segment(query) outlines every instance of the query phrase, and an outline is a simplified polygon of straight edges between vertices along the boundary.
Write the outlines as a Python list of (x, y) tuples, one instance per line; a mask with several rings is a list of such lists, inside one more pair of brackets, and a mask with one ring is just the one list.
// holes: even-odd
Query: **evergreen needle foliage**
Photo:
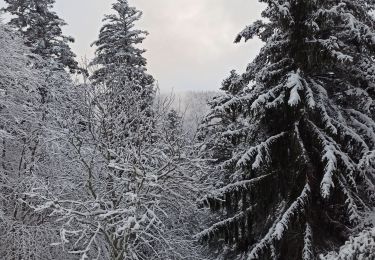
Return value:
[(201, 200), (212, 209), (215, 222), (196, 236), (221, 248), (220, 255), (226, 259), (315, 259), (318, 255), (343, 245), (350, 235), (358, 233), (366, 224), (364, 218), (374, 205), (375, 138), (375, 55), (374, 1), (364, 0), (351, 1), (317, 0), (262, 0), (267, 6), (262, 14), (265, 19), (245, 28), (234, 41), (248, 40), (257, 36), (266, 43), (258, 55), (242, 75), (232, 72), (221, 88), (225, 93), (211, 101), (211, 111), (201, 127), (200, 134), (203, 145), (203, 158), (210, 158), (216, 170), (206, 177), (212, 182), (212, 190)]
[(78, 71), (78, 64), (75, 60), (75, 55), (69, 47), (69, 43), (73, 43), (74, 39), (71, 37), (63, 35), (61, 27), (67, 24), (52, 10), (55, 0), (5, 0), (8, 6), (2, 10), (9, 13), (13, 16), (9, 23), (9, 24), (15, 27), (21, 34), (24, 37), (26, 45), (32, 50), (32, 52), (41, 56), (46, 59), (51, 59), (62, 67), (66, 67), (73, 73)]

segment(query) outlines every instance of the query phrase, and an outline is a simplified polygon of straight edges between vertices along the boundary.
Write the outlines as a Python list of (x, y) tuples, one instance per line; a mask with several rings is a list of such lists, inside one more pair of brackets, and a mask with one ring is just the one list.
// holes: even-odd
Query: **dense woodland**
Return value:
[(160, 94), (154, 77), (147, 72), (147, 64), (141, 44), (148, 34), (136, 26), (143, 13), (128, 4), (127, 0), (118, 0), (112, 5), (113, 13), (105, 16), (97, 39), (93, 44), (96, 48), (95, 58), (87, 64), (79, 64), (69, 45), (74, 39), (63, 34), (61, 29), (66, 23), (53, 10), (55, 0), (5, 0), (7, 6), (2, 10), (12, 18), (0, 24), (0, 259), (9, 260), (108, 259), (115, 260), (209, 260), (213, 259), (264, 260), (356, 260), (375, 259), (375, 0), (258, 0), (266, 4), (262, 19), (245, 28), (234, 39), (236, 43), (258, 37), (264, 42), (263, 48), (243, 72), (230, 71), (223, 81), (220, 92), (190, 93), (183, 98), (173, 94)]

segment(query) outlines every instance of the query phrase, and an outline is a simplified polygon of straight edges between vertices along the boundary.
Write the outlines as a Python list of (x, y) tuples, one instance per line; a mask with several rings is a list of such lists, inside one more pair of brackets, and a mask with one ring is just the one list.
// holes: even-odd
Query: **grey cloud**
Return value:
[(234, 68), (243, 70), (248, 62), (255, 56), (262, 44), (258, 41), (253, 41), (246, 44), (233, 45), (233, 40), (238, 32), (260, 16), (261, 5), (249, 0), (237, 0), (233, 1), (223, 0), (160, 0), (156, 1), (144, 0), (135, 0), (131, 1), (144, 11), (144, 17), (139, 26), (146, 29), (151, 33), (145, 42), (145, 46), (148, 51), (147, 56), (149, 60), (150, 70), (160, 81), (161, 88), (168, 88), (173, 87), (178, 90), (195, 89), (218, 89), (223, 78)]

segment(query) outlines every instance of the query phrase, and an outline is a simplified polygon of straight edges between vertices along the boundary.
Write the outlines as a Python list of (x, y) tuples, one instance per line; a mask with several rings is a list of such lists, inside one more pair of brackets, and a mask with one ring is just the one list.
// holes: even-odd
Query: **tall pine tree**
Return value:
[(153, 91), (151, 87), (154, 81), (153, 77), (146, 72), (146, 67), (147, 62), (143, 55), (145, 51), (137, 46), (142, 43), (148, 33), (142, 30), (134, 29), (134, 23), (141, 18), (142, 12), (133, 7), (130, 7), (127, 0), (118, 0), (113, 5), (114, 14), (106, 15), (104, 19), (105, 24), (101, 28), (98, 40), (92, 44), (97, 47), (96, 56), (91, 64), (99, 66), (90, 78), (94, 85), (103, 84), (108, 87), (112, 84), (118, 84), (118, 82), (126, 80), (136, 83), (139, 86), (134, 88), (134, 91), (143, 92), (146, 102), (151, 100), (145, 96), (152, 96)]
[(375, 71), (374, 58), (375, 36), (374, 19), (371, 13), (374, 9), (375, 2), (368, 0), (349, 1), (321, 0), (260, 0), (268, 5), (262, 14), (265, 19), (245, 28), (236, 38), (236, 42), (246, 41), (256, 36), (266, 42), (260, 53), (241, 75), (234, 73), (223, 83), (224, 94), (211, 102), (211, 111), (201, 127), (201, 139), (204, 145), (204, 155), (212, 160), (217, 169), (208, 177), (212, 183), (212, 190), (203, 200), (212, 210), (217, 221), (197, 235), (200, 239), (226, 245), (221, 253), (226, 260), (237, 256), (242, 259), (315, 259), (319, 254), (340, 246), (352, 235), (362, 230), (368, 223), (366, 216), (374, 205), (375, 157)]
[[(99, 98), (101, 103), (100, 107), (107, 128), (109, 132), (103, 134), (108, 137), (108, 145), (118, 145), (125, 142), (128, 138), (132, 138), (132, 142), (136, 143), (141, 140), (136, 140), (138, 128), (141, 124), (150, 126), (151, 122), (148, 122), (150, 118), (142, 122), (144, 116), (151, 116), (155, 93), (154, 88), (154, 80), (152, 76), (147, 73), (146, 65), (147, 63), (146, 59), (142, 56), (145, 51), (137, 46), (142, 43), (148, 33), (134, 28), (135, 22), (141, 18), (142, 13), (135, 8), (129, 6), (127, 0), (118, 0), (111, 6), (115, 13), (110, 15), (106, 15), (104, 19), (104, 24), (101, 29), (99, 35), (99, 39), (93, 43), (97, 48), (95, 57), (91, 65), (96, 68), (90, 78), (94, 87), (103, 90)], [(117, 131), (123, 134), (114, 136), (110, 134)]]
[(18, 29), (20, 33), (24, 36), (27, 46), (31, 48), (32, 52), (41, 56), (46, 59), (51, 59), (61, 66), (69, 69), (72, 73), (76, 72), (78, 68), (78, 64), (75, 60), (75, 55), (68, 44), (74, 42), (74, 38), (63, 35), (61, 27), (67, 24), (52, 10), (55, 0), (4, 0), (8, 5), (3, 10), (11, 14), (12, 18), (9, 23), (11, 25)]

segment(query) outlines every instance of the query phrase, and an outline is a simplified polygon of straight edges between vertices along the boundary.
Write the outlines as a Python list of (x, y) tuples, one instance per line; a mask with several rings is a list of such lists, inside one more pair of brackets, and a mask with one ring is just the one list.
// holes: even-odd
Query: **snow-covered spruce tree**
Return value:
[[(100, 31), (98, 40), (93, 43), (97, 48), (96, 55), (91, 65), (97, 67), (90, 78), (93, 85), (100, 89), (104, 89), (99, 101), (100, 102), (102, 111), (106, 114), (104, 117), (108, 128), (112, 129), (128, 127), (127, 131), (122, 131), (124, 135), (118, 136), (112, 136), (109, 138), (117, 138), (110, 141), (114, 144), (118, 141), (119, 143), (131, 135), (136, 136), (133, 127), (136, 129), (138, 124), (142, 124), (142, 117), (138, 117), (138, 113), (151, 116), (153, 103), (155, 94), (153, 77), (146, 72), (146, 67), (147, 60), (141, 55), (146, 51), (136, 46), (143, 42), (146, 32), (134, 28), (135, 22), (141, 18), (142, 13), (134, 8), (129, 6), (127, 0), (118, 0), (111, 6), (115, 14), (105, 16), (103, 25)], [(115, 120), (116, 117), (121, 117), (120, 121)], [(144, 125), (149, 124), (145, 122)]]
[(68, 44), (74, 42), (74, 38), (63, 35), (61, 27), (67, 24), (52, 10), (55, 0), (5, 0), (8, 6), (2, 10), (9, 13), (13, 16), (9, 23), (11, 25), (18, 29), (25, 39), (27, 46), (31, 48), (32, 52), (41, 56), (46, 59), (51, 59), (62, 67), (67, 68), (73, 73), (77, 71), (78, 67), (78, 64), (75, 60), (75, 55)]
[(375, 227), (370, 229), (366, 229), (361, 232), (355, 236), (350, 238), (339, 250), (338, 252), (331, 252), (325, 255), (321, 255), (320, 258), (322, 260), (349, 260), (366, 259), (370, 259), (374, 258), (375, 252)]
[(234, 73), (223, 83), (224, 94), (211, 102), (212, 111), (200, 128), (205, 154), (217, 168), (209, 177), (212, 182), (212, 190), (204, 199), (218, 221), (197, 235), (202, 240), (214, 242), (225, 250), (220, 253), (227, 259), (282, 259), (313, 259), (319, 254), (338, 248), (352, 235), (358, 233), (367, 224), (365, 216), (374, 204), (375, 130), (375, 73), (374, 58), (375, 36), (374, 19), (371, 13), (375, 6), (374, 1), (292, 0), (263, 0), (267, 7), (263, 14), (265, 21), (258, 21), (241, 32), (236, 39), (236, 43), (257, 36), (266, 43), (260, 53), (241, 75)]
[[(96, 56), (91, 65), (98, 65), (98, 68), (91, 77), (92, 83), (96, 85), (103, 84), (109, 86), (119, 80), (119, 71), (121, 71), (122, 76), (133, 82), (136, 82), (138, 87), (143, 89), (145, 97), (145, 103), (150, 102), (150, 97), (152, 97), (153, 88), (151, 87), (154, 81), (153, 76), (146, 74), (146, 59), (142, 56), (145, 50), (139, 48), (137, 45), (143, 42), (148, 32), (140, 30), (134, 28), (134, 23), (141, 18), (142, 12), (133, 7), (130, 7), (126, 0), (118, 0), (113, 5), (114, 14), (105, 16), (104, 23), (100, 31), (99, 38), (93, 45), (97, 46)], [(135, 89), (137, 92), (141, 89)]]

